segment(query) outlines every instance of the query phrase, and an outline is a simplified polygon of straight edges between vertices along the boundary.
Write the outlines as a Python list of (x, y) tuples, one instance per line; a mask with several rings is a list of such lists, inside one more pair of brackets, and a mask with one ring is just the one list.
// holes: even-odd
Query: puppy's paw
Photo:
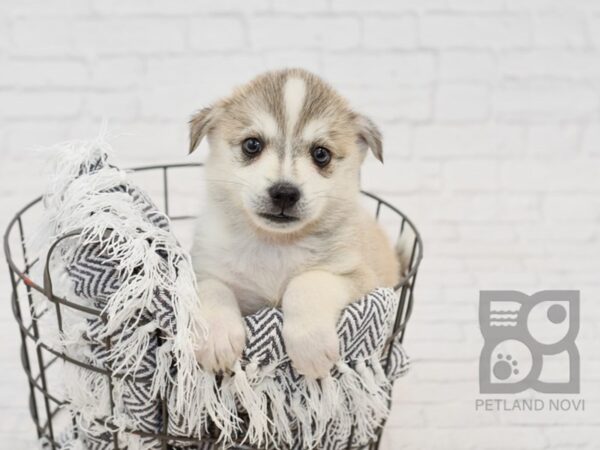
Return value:
[(327, 325), (320, 323), (306, 323), (306, 321), (292, 320), (286, 321), (284, 317), (283, 334), (284, 340), (287, 353), (291, 360), (293, 367), (301, 374), (309, 378), (318, 379), (326, 377), (340, 357), (339, 344), (339, 340), (334, 326)]
[(196, 353), (196, 359), (204, 370), (214, 372), (231, 370), (236, 362), (241, 356), (245, 346), (246, 334), (243, 320), (239, 312), (229, 308), (214, 308), (207, 312), (205, 317), (208, 327), (208, 333), (206, 341), (202, 343)]

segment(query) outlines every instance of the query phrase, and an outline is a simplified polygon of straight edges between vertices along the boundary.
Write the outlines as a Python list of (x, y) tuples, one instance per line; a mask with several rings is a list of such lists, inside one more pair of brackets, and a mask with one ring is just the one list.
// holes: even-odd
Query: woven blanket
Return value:
[(53, 273), (63, 273), (61, 287), (70, 300), (99, 310), (99, 316), (63, 310), (63, 330), (57, 345), (69, 356), (111, 372), (112, 377), (65, 362), (63, 373), (70, 411), (79, 431), (63, 435), (64, 448), (110, 449), (117, 441), (121, 449), (161, 449), (161, 441), (144, 433), (169, 433), (169, 448), (219, 448), (241, 443), (261, 448), (306, 449), (310, 448), (343, 449), (350, 439), (357, 448), (371, 440), (389, 413), (391, 382), (408, 371), (408, 359), (399, 341), (392, 344), (391, 358), (384, 358), (384, 348), (391, 333), (398, 304), (397, 296), (392, 289), (379, 288), (344, 309), (337, 328), (342, 356), (329, 377), (318, 381), (306, 379), (295, 371), (286, 355), (282, 335), (282, 311), (267, 307), (245, 318), (247, 341), (244, 353), (230, 374), (205, 373), (195, 361), (194, 350), (206, 335), (190, 257), (172, 233), (169, 219), (156, 207), (150, 198), (130, 181), (127, 173), (108, 163), (108, 146), (102, 142), (71, 144), (56, 153), (50, 186), (44, 198), (49, 240), (78, 229), (78, 237), (64, 240), (52, 261)]

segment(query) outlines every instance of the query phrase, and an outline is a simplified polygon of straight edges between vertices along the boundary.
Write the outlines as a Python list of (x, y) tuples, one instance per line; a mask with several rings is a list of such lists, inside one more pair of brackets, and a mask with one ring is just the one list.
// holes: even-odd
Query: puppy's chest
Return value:
[(214, 246), (207, 242), (201, 253), (206, 272), (222, 280), (232, 288), (241, 307), (244, 312), (252, 312), (263, 306), (279, 304), (283, 293), (290, 279), (308, 268), (315, 266), (319, 260), (317, 256), (318, 252), (307, 245), (285, 245), (269, 244), (243, 236), (233, 237), (229, 236), (226, 246)]
[(278, 300), (290, 278), (312, 263), (311, 253), (304, 248), (294, 247), (279, 247), (275, 245), (266, 245), (258, 243), (248, 243), (244, 246), (238, 246), (232, 249), (230, 264), (236, 276), (246, 281), (242, 286), (255, 285), (258, 290), (267, 297), (270, 302)]

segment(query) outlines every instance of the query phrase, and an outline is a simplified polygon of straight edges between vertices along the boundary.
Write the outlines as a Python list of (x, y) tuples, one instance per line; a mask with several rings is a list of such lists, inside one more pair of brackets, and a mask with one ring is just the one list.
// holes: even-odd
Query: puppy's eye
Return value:
[(323, 147), (315, 147), (311, 152), (314, 162), (320, 167), (324, 167), (330, 163), (331, 159), (331, 152), (327, 149)]
[(260, 140), (253, 138), (249, 138), (244, 140), (242, 144), (242, 150), (248, 157), (253, 157), (259, 154), (262, 150), (263, 146)]

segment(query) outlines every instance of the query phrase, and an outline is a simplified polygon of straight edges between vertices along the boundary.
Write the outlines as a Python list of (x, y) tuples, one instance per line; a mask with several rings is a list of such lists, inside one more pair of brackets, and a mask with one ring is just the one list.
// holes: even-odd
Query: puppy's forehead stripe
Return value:
[(289, 137), (294, 131), (302, 112), (305, 101), (306, 93), (306, 85), (303, 79), (296, 77), (290, 77), (285, 82), (283, 99), (285, 107), (286, 117), (286, 130)]
[(286, 151), (281, 155), (280, 162), (280, 178), (284, 180), (293, 180), (295, 171), (295, 166), (294, 162), (295, 162), (293, 157), (292, 152)]

